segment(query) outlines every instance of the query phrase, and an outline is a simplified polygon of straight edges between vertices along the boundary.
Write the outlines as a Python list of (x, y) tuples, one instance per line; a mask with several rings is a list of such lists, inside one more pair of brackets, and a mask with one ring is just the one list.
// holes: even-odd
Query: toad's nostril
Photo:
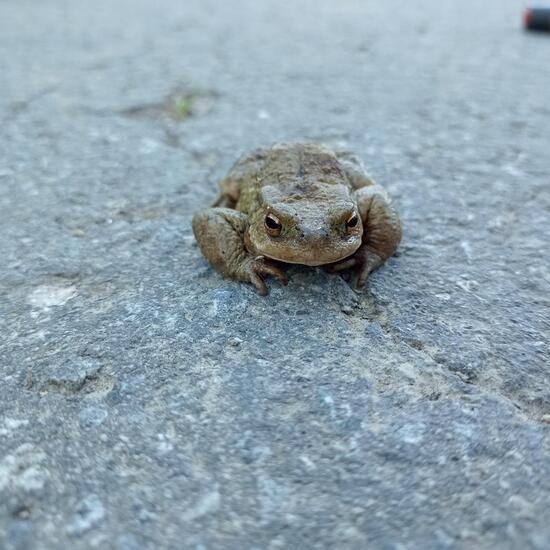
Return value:
[(325, 241), (331, 236), (330, 229), (327, 225), (315, 224), (310, 226), (302, 226), (300, 229), (300, 233), (303, 238), (311, 242), (320, 241)]

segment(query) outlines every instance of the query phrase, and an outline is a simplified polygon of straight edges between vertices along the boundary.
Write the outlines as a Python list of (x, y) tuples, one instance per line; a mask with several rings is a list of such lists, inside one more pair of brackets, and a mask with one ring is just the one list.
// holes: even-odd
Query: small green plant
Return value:
[(193, 101), (194, 101), (194, 96), (190, 95), (185, 96), (179, 96), (174, 98), (173, 105), (173, 110), (175, 118), (183, 119), (187, 118), (191, 114)]

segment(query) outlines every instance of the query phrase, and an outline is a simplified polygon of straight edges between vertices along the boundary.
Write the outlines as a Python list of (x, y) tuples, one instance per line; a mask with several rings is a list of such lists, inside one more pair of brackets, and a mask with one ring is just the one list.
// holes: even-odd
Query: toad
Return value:
[(367, 176), (359, 160), (350, 153), (332, 151), (322, 145), (311, 143), (280, 143), (268, 148), (258, 149), (240, 158), (220, 184), (220, 193), (212, 206), (194, 215), (192, 223), (193, 231), (201, 251), (213, 267), (231, 279), (252, 283), (262, 296), (268, 293), (264, 278), (270, 275), (286, 285), (288, 281), (284, 268), (287, 264), (301, 264), (309, 266), (323, 266), (331, 272), (351, 270), (352, 284), (358, 288), (362, 287), (370, 273), (385, 262), (397, 249), (402, 233), (400, 220), (385, 190)]

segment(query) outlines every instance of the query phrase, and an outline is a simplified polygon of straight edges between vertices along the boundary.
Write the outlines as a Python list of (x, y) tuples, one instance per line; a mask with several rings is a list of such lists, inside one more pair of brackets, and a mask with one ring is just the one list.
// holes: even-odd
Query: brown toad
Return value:
[(361, 287), (370, 273), (394, 253), (400, 241), (402, 232), (399, 218), (383, 188), (368, 177), (356, 157), (348, 153), (334, 152), (323, 146), (311, 143), (281, 143), (268, 148), (256, 150), (238, 160), (220, 185), (220, 194), (212, 206), (193, 216), (193, 230), (202, 253), (215, 268), (232, 279), (253, 283), (261, 294), (268, 294), (263, 277), (272, 275), (285, 284), (289, 281), (282, 268), (286, 264), (324, 265), (332, 272), (353, 269), (355, 286)]

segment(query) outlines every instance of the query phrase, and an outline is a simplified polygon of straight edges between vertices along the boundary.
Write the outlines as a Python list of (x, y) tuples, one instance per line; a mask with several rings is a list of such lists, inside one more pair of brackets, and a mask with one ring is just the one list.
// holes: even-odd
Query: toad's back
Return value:
[(326, 186), (341, 185), (351, 189), (352, 185), (340, 160), (332, 151), (318, 144), (302, 143), (281, 143), (267, 149), (259, 149), (241, 158), (233, 167), (221, 185), (223, 195), (235, 197), (235, 202), (232, 206), (241, 211), (247, 212), (256, 207), (258, 195), (261, 189), (268, 186), (276, 190), (280, 198), (286, 197), (290, 200), (313, 198), (320, 193), (326, 195)]
[(315, 144), (282, 144), (276, 146), (268, 151), (264, 161), (258, 173), (260, 185), (278, 185), (282, 188), (301, 188), (306, 192), (312, 186), (319, 184), (342, 184), (348, 180), (335, 154), (331, 151)]

